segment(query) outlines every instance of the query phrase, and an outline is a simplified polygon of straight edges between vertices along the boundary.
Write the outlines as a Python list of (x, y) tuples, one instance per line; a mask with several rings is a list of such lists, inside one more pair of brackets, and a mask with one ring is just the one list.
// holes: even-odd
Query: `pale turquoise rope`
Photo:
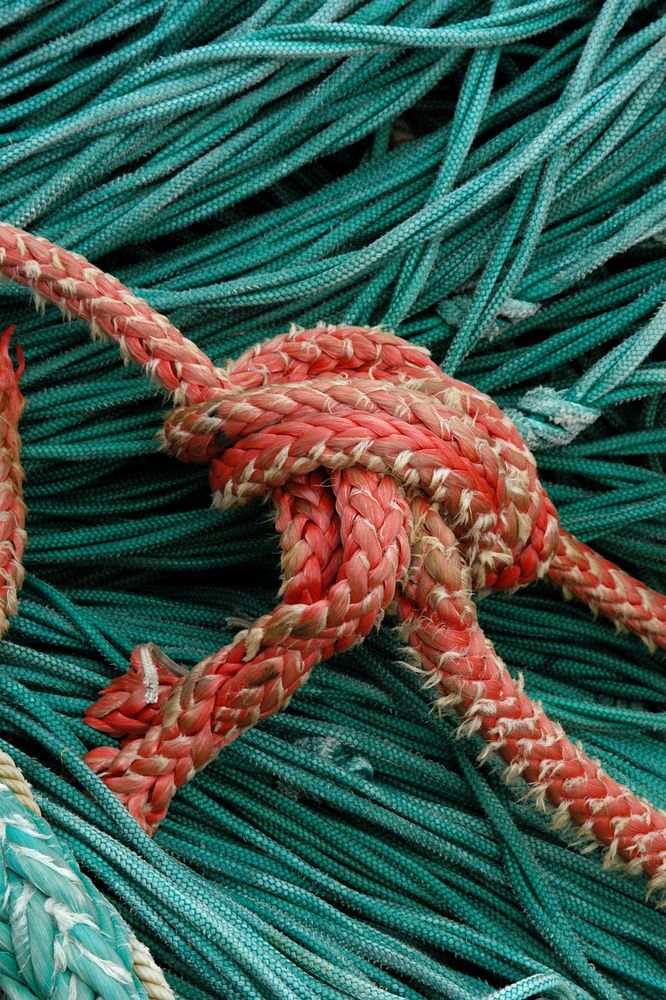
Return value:
[(574, 1000), (575, 995), (565, 980), (557, 974), (538, 974), (526, 978), (492, 993), (485, 1000)]
[(21, 773), (5, 753), (0, 752), (0, 991), (10, 1000), (173, 1000), (173, 995), (146, 948), (136, 940), (119, 914), (81, 871), (68, 849), (61, 845), (42, 816)]

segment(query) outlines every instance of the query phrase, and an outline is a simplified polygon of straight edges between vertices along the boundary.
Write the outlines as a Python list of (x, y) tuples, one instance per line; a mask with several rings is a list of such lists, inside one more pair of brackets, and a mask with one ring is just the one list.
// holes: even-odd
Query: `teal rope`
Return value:
[[(660, 4), (421, 0), (229, 2), (27, 0), (0, 6), (1, 56), (0, 215), (94, 257), (162, 310), (218, 362), (295, 321), (392, 322), (511, 412), (538, 451), (539, 467), (567, 526), (663, 591), (666, 417), (661, 344), (666, 293), (664, 44), (666, 21)], [(23, 434), (30, 538), (21, 611), (0, 651), (0, 743), (25, 771), (58, 838), (148, 944), (180, 998), (297, 997), (623, 998), (649, 1000), (665, 993), (662, 915), (640, 886), (567, 847), (528, 806), (451, 745), (451, 723), (428, 716), (426, 697), (396, 663), (401, 654), (390, 635), (380, 635), (318, 672), (286, 712), (240, 740), (181, 795), (152, 843), (79, 759), (97, 738), (80, 722), (85, 708), (140, 641), (155, 640), (179, 661), (192, 664), (229, 638), (224, 619), (264, 613), (277, 586), (275, 538), (260, 509), (211, 512), (205, 470), (183, 467), (155, 451), (163, 400), (137, 372), (122, 369), (113, 349), (87, 343), (81, 329), (29, 311), (22, 290), (0, 288), (2, 321), (16, 322), (27, 357)], [(657, 803), (666, 804), (663, 758), (665, 661), (544, 588), (480, 603), (480, 619), (513, 671), (523, 671), (530, 691), (617, 776)], [(396, 117), (415, 138), (397, 145)]]
[(0, 988), (9, 1000), (37, 1000), (41, 997), (65, 998), (101, 996), (110, 1000), (145, 1000), (146, 993), (133, 971), (129, 930), (118, 914), (81, 871), (68, 850), (61, 846), (47, 823), (24, 806), (7, 786), (0, 783), (1, 866), (0, 871)]

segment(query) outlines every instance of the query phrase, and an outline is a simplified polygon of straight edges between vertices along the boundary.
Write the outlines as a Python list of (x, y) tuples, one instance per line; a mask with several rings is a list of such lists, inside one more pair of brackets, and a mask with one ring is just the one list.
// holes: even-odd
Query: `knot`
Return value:
[[(347, 747), (342, 740), (332, 736), (306, 736), (295, 740), (292, 745), (320, 760), (333, 765), (348, 775), (370, 781), (374, 776), (374, 769), (371, 761)], [(297, 779), (285, 779), (278, 780), (277, 787), (286, 797), (295, 800), (301, 799), (303, 793)], [(307, 797), (319, 802), (318, 797), (309, 792)]]
[(112, 684), (88, 713), (89, 724), (122, 741), (122, 748), (99, 747), (85, 758), (146, 830), (153, 832), (165, 816), (173, 794), (244, 731), (285, 706), (318, 663), (362, 640), (390, 609), (398, 614), (407, 668), (418, 671), (440, 710), (454, 709), (460, 718), (459, 734), (477, 736), (507, 763), (507, 778), (525, 780), (536, 804), (608, 848), (608, 855), (652, 876), (654, 886), (666, 885), (666, 816), (608, 776), (524, 691), (522, 678), (513, 679), (478, 624), (473, 592), (511, 591), (548, 573), (560, 586), (639, 634), (647, 643), (666, 645), (666, 601), (564, 532), (538, 477), (534, 458), (512, 421), (486, 395), (442, 373), (426, 352), (379, 329), (321, 326), (311, 330), (297, 329), (253, 349), (218, 374), (218, 389), (171, 412), (164, 425), (164, 444), (182, 461), (209, 463), (214, 502), (223, 508), (271, 493), (281, 542), (282, 584), (277, 608), (240, 630), (233, 642), (200, 662), (184, 676), (153, 647), (136, 651), (130, 672)]
[[(530, 447), (550, 447), (567, 445), (572, 441), (585, 429), (596, 421), (600, 415), (599, 410), (569, 398), (565, 391), (556, 390), (551, 387), (540, 386), (526, 392), (521, 399), (518, 411), (508, 411), (525, 438)], [(548, 423), (540, 419), (534, 419), (530, 414), (547, 419)]]
[(306, 736), (295, 740), (293, 745), (312, 754), (322, 760), (333, 764), (349, 774), (368, 780), (374, 778), (374, 769), (372, 763), (366, 757), (351, 750), (341, 740), (331, 736)]
[[(94, 335), (105, 334), (182, 404), (166, 421), (163, 441), (182, 460), (208, 462), (215, 499), (223, 507), (271, 492), (281, 539), (283, 580), (278, 607), (238, 633), (235, 640), (185, 673), (151, 644), (136, 649), (129, 672), (112, 683), (86, 715), (90, 725), (122, 741), (121, 749), (100, 746), (85, 758), (146, 830), (153, 832), (166, 814), (173, 794), (247, 729), (286, 705), (316, 664), (362, 640), (390, 608), (398, 613), (407, 650), (405, 666), (419, 671), (440, 709), (454, 708), (461, 720), (459, 733), (477, 736), (507, 763), (506, 778), (524, 780), (538, 807), (553, 810), (556, 825), (576, 825), (580, 836), (604, 845), (608, 862), (648, 874), (652, 888), (666, 889), (666, 814), (615, 781), (524, 693), (522, 678), (514, 680), (478, 624), (473, 592), (514, 589), (546, 573), (562, 589), (641, 637), (649, 647), (666, 646), (666, 600), (564, 531), (538, 479), (534, 459), (515, 425), (487, 396), (442, 373), (426, 352), (381, 330), (346, 326), (297, 329), (249, 351), (223, 370), (144, 301), (80, 256), (0, 222), (0, 274), (30, 288), (38, 301), (53, 300), (66, 316), (86, 319)], [(17, 422), (22, 402), (7, 351), (7, 334), (0, 349), (0, 407), (5, 485), (0, 602), (10, 614), (22, 571), (23, 515)], [(663, 309), (639, 339), (602, 360), (575, 388), (578, 395), (601, 382), (606, 387), (633, 370), (662, 329)], [(562, 408), (545, 414), (571, 432), (592, 413)], [(513, 319), (534, 305), (513, 300), (508, 316)], [(535, 405), (549, 407), (562, 399), (541, 392)]]
[[(480, 339), (491, 341), (503, 332), (508, 324), (499, 321), (506, 320), (510, 324), (529, 318), (536, 314), (540, 308), (541, 304), (507, 297), (497, 311), (496, 318), (490, 324), (477, 329), (477, 333)], [(472, 292), (465, 292), (440, 300), (437, 306), (437, 312), (447, 325), (456, 330), (462, 328), (469, 321), (473, 298)]]
[(368, 488), (387, 475), (400, 484), (404, 498), (419, 494), (430, 499), (452, 528), (470, 570), (475, 591), (512, 590), (545, 574), (557, 548), (558, 518), (537, 477), (535, 461), (514, 426), (489, 397), (442, 373), (424, 351), (380, 330), (349, 327), (322, 327), (307, 331), (298, 329), (249, 352), (226, 371), (229, 386), (212, 401), (176, 409), (165, 421), (165, 445), (182, 461), (211, 463), (210, 478), (216, 504), (223, 509), (272, 491), (287, 489), (290, 480), (323, 470), (340, 480), (340, 474), (351, 469), (363, 470)]

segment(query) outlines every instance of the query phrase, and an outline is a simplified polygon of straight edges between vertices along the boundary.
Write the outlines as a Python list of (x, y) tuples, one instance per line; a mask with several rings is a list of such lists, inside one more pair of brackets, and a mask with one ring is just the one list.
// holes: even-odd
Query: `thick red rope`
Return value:
[(558, 824), (569, 822), (661, 887), (666, 881), (666, 815), (613, 780), (535, 704), (512, 678), (477, 623), (473, 592), (510, 591), (547, 574), (554, 582), (641, 636), (650, 645), (666, 646), (666, 600), (576, 540), (559, 526), (557, 514), (539, 482), (534, 459), (513, 424), (488, 397), (442, 373), (424, 351), (381, 330), (341, 326), (294, 330), (248, 352), (226, 369), (219, 369), (165, 320), (83, 259), (0, 224), (0, 270), (58, 304), (66, 313), (88, 318), (185, 403), (165, 421), (164, 442), (181, 460), (209, 463), (215, 501), (223, 508), (270, 492), (276, 507), (282, 550), (281, 604), (185, 674), (152, 645), (137, 647), (128, 673), (114, 681), (87, 713), (88, 724), (123, 741), (120, 750), (101, 746), (85, 758), (148, 831), (157, 828), (175, 792), (245, 730), (286, 705), (317, 663), (361, 640), (392, 605), (397, 610), (414, 668), (422, 672), (440, 708), (453, 707), (461, 718), (461, 733), (478, 735), (508, 763), (508, 777), (523, 777), (540, 806), (553, 806)]
[(18, 432), (18, 425), (24, 402), (18, 383), (23, 370), (23, 357), (20, 347), (17, 347), (18, 369), (14, 370), (9, 351), (10, 340), (15, 328), (9, 326), (0, 337), (0, 637), (4, 634), (9, 626), (9, 616), (16, 615), (18, 608), (17, 594), (23, 581), (23, 555), (25, 544), (25, 507), (22, 495), (23, 471), (20, 460), (20, 438)]

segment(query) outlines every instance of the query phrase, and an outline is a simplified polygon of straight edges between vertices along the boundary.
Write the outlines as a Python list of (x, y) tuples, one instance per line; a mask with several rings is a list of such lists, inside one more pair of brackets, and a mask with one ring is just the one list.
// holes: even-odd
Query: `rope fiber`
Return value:
[[(663, 651), (657, 647), (662, 626), (664, 477), (664, 92), (666, 15), (659, 2), (357, 0), (233, 2), (23, 0), (0, 5), (3, 64), (0, 153), (3, 270), (11, 277), (31, 258), (24, 283), (120, 345), (124, 357), (144, 365), (157, 387), (47, 311), (32, 315), (16, 282), (0, 288), (3, 327), (15, 324), (25, 359), (21, 432), (29, 538), (18, 615), (11, 599), (23, 559), (18, 442), (11, 434), (21, 406), (14, 376), (1, 385), (3, 462), (2, 600), (12, 620), (0, 650), (1, 748), (20, 766), (52, 831), (155, 956), (177, 997), (320, 998), (652, 998), (666, 993), (660, 896), (616, 869), (622, 850), (580, 852), (574, 828), (557, 829), (491, 761), (479, 769), (480, 734), (456, 741), (459, 718), (431, 713), (422, 675), (402, 669), (404, 643), (430, 640), (409, 616), (425, 590), (445, 588), (448, 614), (469, 614), (467, 573), (488, 572), (489, 589), (511, 589), (539, 572), (603, 614), (597, 619), (542, 580), (511, 597), (493, 592), (478, 604), (478, 635), (491, 637), (507, 677), (521, 675), (538, 710), (568, 731), (572, 748), (660, 814), (665, 805)], [(210, 506), (204, 458), (221, 493), (249, 463), (218, 435), (224, 393), (261, 402), (267, 376), (273, 400), (305, 406), (315, 427), (315, 386), (335, 394), (340, 357), (283, 383), (273, 356), (243, 352), (286, 331), (293, 320), (316, 339), (341, 329), (392, 327), (416, 369), (430, 349), (433, 380), (475, 386), (467, 400), (491, 397), (536, 454), (541, 481), (564, 526), (557, 551), (521, 549), (519, 579), (471, 556), (447, 517), (412, 507), (402, 485), (390, 497), (377, 469), (312, 469), (300, 495), (284, 488), (277, 526), (311, 547), (326, 587), (355, 553), (340, 548), (332, 482), (342, 507), (383, 533), (381, 549), (367, 571), (368, 622), (358, 607), (354, 629), (367, 633), (409, 563), (405, 538), (423, 570), (401, 590), (402, 639), (383, 628), (355, 648), (351, 629), (324, 637), (341, 655), (317, 670), (288, 708), (247, 731), (176, 795), (152, 838), (87, 764), (100, 739), (83, 718), (105, 688), (119, 693), (123, 721), (107, 712), (108, 733), (132, 744), (190, 678), (183, 674), (245, 629), (252, 649), (262, 642), (278, 581), (275, 537), (256, 503), (224, 511)], [(439, 414), (434, 386), (417, 401), (390, 389), (402, 423), (418, 407), (419, 454), (427, 455), (425, 421)], [(157, 449), (165, 389), (179, 405), (166, 422), (166, 439), (198, 462), (183, 465)], [(286, 564), (283, 604), (312, 582), (313, 562)], [(343, 450), (352, 392), (369, 392), (361, 366), (336, 404)], [(452, 498), (452, 508), (498, 503), (489, 461), (472, 499)], [(47, 244), (26, 235), (22, 252), (14, 226), (67, 249), (54, 262)], [(548, 511), (535, 478), (528, 495), (532, 509)], [(460, 429), (458, 462), (475, 463)], [(607, 614), (642, 636), (614, 633)], [(452, 446), (440, 440), (457, 489)], [(294, 416), (293, 441), (312, 447)], [(257, 433), (270, 434), (269, 406)], [(11, 370), (3, 339), (3, 378)]]
[(174, 996), (145, 946), (134, 937), (114, 909), (81, 871), (68, 850), (62, 847), (45, 821), (25, 779), (9, 756), (0, 751), (0, 816), (2, 864), (2, 915), (0, 919), (0, 987), (9, 999), (33, 1000), (49, 994), (73, 996), (101, 996), (116, 1000), (172, 1000)]

